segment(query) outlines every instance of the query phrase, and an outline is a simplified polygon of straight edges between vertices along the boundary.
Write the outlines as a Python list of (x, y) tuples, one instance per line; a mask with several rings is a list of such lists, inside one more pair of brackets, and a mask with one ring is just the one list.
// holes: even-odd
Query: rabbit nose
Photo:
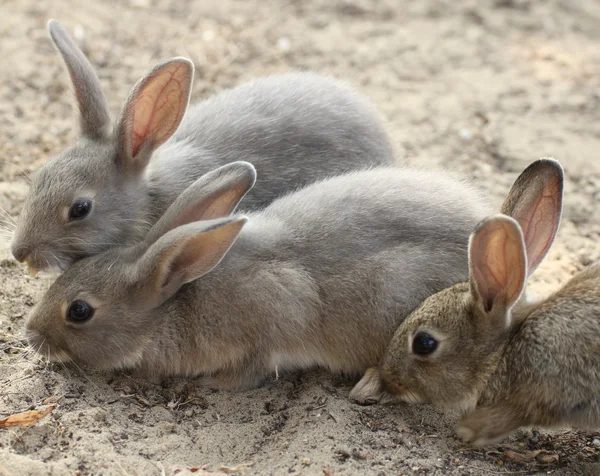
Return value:
[(29, 246), (25, 246), (19, 245), (20, 246), (13, 247), (12, 253), (15, 259), (21, 263), (27, 260), (31, 254), (32, 250)]

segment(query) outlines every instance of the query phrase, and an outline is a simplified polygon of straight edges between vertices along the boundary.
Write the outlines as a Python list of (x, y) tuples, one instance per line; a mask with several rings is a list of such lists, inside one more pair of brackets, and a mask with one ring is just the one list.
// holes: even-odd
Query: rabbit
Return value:
[(521, 188), (521, 196), (504, 208), (504, 212), (517, 212), (513, 218), (501, 214), (486, 219), (477, 226), (470, 239), (469, 263), (470, 273), (469, 282), (456, 285), (429, 298), (402, 324), (392, 340), (381, 367), (384, 388), (407, 401), (430, 402), (437, 406), (462, 410), (465, 414), (456, 430), (465, 441), (478, 445), (488, 445), (500, 441), (521, 427), (533, 425), (544, 427), (570, 426), (581, 429), (600, 428), (600, 263), (595, 263), (573, 277), (559, 290), (542, 300), (531, 300), (525, 294), (526, 281), (548, 251), (558, 229), (562, 205), (562, 172), (537, 189)]
[(52, 19), (48, 25), (50, 36), (65, 62), (72, 81), (79, 110), (81, 135), (75, 144), (44, 165), (35, 176), (21, 213), (11, 246), (13, 255), (18, 261), (27, 263), (30, 271), (55, 269), (61, 271), (78, 259), (98, 253), (118, 244), (138, 242), (180, 193), (206, 172), (242, 157), (256, 165), (260, 175), (257, 186), (247, 194), (243, 206), (245, 212), (263, 208), (277, 197), (321, 179), (351, 171), (395, 163), (395, 149), (381, 115), (370, 101), (334, 79), (307, 72), (293, 72), (259, 78), (195, 104), (187, 111), (194, 71), (193, 62), (184, 58), (174, 58), (160, 63), (134, 86), (112, 132), (106, 100), (92, 66), (60, 23)]
[(249, 163), (241, 161), (226, 165), (201, 177), (177, 198), (142, 241), (128, 246), (115, 247), (77, 262), (61, 273), (28, 317), (25, 332), (32, 348), (54, 360), (72, 360), (103, 369), (129, 368), (154, 381), (170, 376), (200, 376), (204, 384), (214, 388), (238, 390), (255, 387), (273, 372), (321, 366), (346, 375), (358, 375), (378, 362), (401, 320), (426, 297), (467, 277), (467, 239), (474, 226), (491, 211), (481, 194), (465, 183), (441, 173), (398, 167), (383, 167), (365, 171), (356, 171), (317, 182), (274, 201), (265, 209), (245, 215), (232, 213), (255, 181), (255, 170)]
[[(541, 158), (530, 164), (515, 181), (501, 207), (501, 213), (512, 217), (517, 220), (525, 231), (525, 241), (527, 245), (530, 273), (535, 270), (549, 249), (559, 226), (562, 209), (562, 199), (564, 183), (564, 172), (559, 162), (551, 158)], [(395, 393), (386, 391), (381, 375), (381, 366), (368, 369), (363, 377), (355, 386), (349, 397), (359, 404), (386, 403), (395, 403), (401, 398)], [(396, 336), (387, 351), (387, 358), (397, 354), (406, 360), (412, 358), (402, 353), (410, 351), (399, 346)], [(433, 296), (428, 301), (444, 303), (444, 296), (454, 296), (458, 291), (445, 290), (439, 293), (439, 297)], [(451, 314), (455, 307), (440, 305), (440, 309)], [(409, 399), (417, 393), (412, 390), (403, 397)], [(409, 322), (414, 319), (407, 319), (402, 328), (410, 328)], [(465, 284), (455, 286), (457, 290), (462, 290)], [(420, 309), (431, 309), (424, 303)], [(528, 300), (524, 294), (522, 301), (523, 305)], [(414, 315), (421, 315), (422, 311), (416, 310)], [(398, 336), (402, 330), (398, 330)], [(457, 321), (461, 318), (456, 316)]]

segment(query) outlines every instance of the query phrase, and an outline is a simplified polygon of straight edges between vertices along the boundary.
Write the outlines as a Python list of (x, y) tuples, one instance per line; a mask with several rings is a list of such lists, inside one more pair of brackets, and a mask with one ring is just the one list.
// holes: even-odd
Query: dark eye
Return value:
[(89, 304), (81, 300), (77, 300), (72, 302), (67, 312), (67, 319), (70, 321), (80, 323), (84, 322), (88, 320), (93, 316), (94, 310)]
[(83, 201), (78, 201), (72, 205), (69, 211), (69, 219), (76, 220), (84, 218), (90, 213), (92, 206), (92, 202), (88, 200)]
[(431, 335), (425, 332), (420, 332), (415, 335), (412, 345), (412, 350), (414, 354), (421, 356), (427, 356), (432, 354), (436, 350), (438, 343)]

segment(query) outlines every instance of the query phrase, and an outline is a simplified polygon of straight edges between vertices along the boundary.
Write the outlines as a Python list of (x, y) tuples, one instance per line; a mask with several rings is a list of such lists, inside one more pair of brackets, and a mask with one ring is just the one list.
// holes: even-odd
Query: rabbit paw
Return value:
[(361, 379), (350, 392), (349, 398), (359, 404), (366, 405), (391, 403), (398, 400), (397, 397), (385, 391), (379, 377), (379, 371), (375, 368), (369, 368)]
[(481, 408), (476, 410), (461, 421), (458, 425), (456, 431), (459, 437), (465, 441), (476, 446), (486, 446), (498, 442), (506, 437), (521, 426), (521, 422), (512, 419), (509, 412), (504, 408)]

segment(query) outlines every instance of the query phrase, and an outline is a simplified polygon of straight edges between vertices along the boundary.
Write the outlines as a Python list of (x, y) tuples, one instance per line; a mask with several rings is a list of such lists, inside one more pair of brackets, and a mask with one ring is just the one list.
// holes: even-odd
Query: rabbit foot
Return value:
[(379, 377), (379, 371), (375, 368), (369, 368), (359, 382), (354, 387), (349, 394), (349, 398), (359, 404), (366, 405), (390, 403), (399, 400), (396, 396), (385, 391)]
[(375, 404), (379, 402), (383, 389), (378, 372), (376, 368), (369, 368), (359, 382), (354, 387), (349, 394), (349, 398), (360, 404)]
[(461, 439), (476, 446), (486, 446), (500, 441), (522, 426), (522, 422), (512, 418), (511, 411), (503, 407), (485, 407), (477, 409), (461, 421), (456, 428), (456, 432)]

